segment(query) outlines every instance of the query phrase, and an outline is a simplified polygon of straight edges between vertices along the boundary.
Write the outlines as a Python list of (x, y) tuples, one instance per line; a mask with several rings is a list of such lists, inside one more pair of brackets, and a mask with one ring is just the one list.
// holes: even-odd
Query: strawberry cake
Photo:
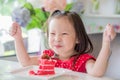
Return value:
[(36, 72), (32, 70), (29, 71), (29, 74), (32, 75), (51, 75), (55, 74), (55, 69), (54, 71), (55, 65), (55, 60), (52, 60), (51, 58), (53, 55), (54, 54), (53, 51), (49, 50), (45, 50), (39, 60), (39, 67), (37, 71)]

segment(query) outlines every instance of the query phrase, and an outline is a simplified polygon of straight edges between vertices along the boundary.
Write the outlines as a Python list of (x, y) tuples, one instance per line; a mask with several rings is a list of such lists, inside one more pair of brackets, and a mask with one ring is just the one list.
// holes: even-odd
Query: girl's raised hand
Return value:
[(21, 31), (21, 29), (18, 23), (16, 22), (14, 22), (10, 28), (9, 30), (9, 34), (16, 39), (17, 38), (21, 37), (22, 36)]
[(111, 41), (115, 38), (116, 34), (116, 33), (113, 26), (111, 24), (107, 24), (106, 28), (103, 35), (103, 40), (106, 41)]

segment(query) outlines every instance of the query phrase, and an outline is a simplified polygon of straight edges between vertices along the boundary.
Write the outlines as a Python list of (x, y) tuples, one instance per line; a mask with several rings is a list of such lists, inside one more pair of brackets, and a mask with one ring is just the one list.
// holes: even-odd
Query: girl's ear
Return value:
[(78, 38), (76, 39), (76, 43), (79, 43)]

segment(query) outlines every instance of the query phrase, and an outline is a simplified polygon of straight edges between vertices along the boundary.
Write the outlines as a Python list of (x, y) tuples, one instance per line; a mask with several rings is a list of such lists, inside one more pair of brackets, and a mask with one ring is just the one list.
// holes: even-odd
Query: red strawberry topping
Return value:
[(52, 50), (45, 50), (44, 49), (43, 54), (46, 54), (51, 57), (52, 55), (53, 57), (54, 53)]

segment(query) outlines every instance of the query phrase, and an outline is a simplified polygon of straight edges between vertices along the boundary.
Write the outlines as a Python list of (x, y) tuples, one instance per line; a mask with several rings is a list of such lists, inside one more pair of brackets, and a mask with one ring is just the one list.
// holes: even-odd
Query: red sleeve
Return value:
[(81, 54), (77, 61), (75, 65), (76, 67), (77, 65), (76, 70), (76, 71), (81, 72), (87, 73), (86, 72), (86, 67), (85, 69), (86, 62), (90, 59), (96, 60), (94, 57), (89, 54), (83, 54), (82, 56)]

